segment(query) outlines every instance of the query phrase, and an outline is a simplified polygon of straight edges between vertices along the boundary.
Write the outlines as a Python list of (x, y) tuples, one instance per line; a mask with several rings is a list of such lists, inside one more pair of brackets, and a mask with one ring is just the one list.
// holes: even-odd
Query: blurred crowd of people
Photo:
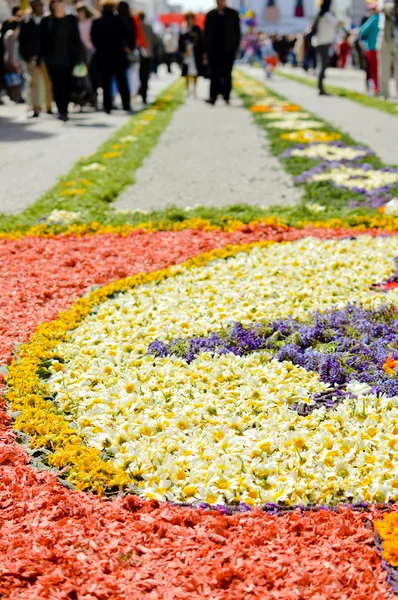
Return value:
[(117, 4), (112, 0), (101, 0), (99, 13), (83, 2), (75, 4), (73, 12), (67, 12), (63, 0), (51, 0), (46, 12), (42, 0), (32, 0), (28, 12), (14, 8), (12, 14), (1, 23), (0, 82), (12, 101), (19, 103), (28, 102), (31, 108), (29, 116), (37, 119), (44, 108), (48, 113), (52, 113), (54, 101), (61, 120), (67, 121), (69, 104), (71, 100), (80, 107), (87, 106), (97, 109), (99, 88), (103, 90), (103, 107), (106, 113), (110, 113), (114, 106), (114, 98), (119, 91), (123, 109), (131, 111), (131, 99), (139, 94), (146, 105), (147, 99), (148, 82), (152, 69), (156, 70), (154, 59), (158, 40), (151, 26), (146, 23), (144, 12), (133, 15), (127, 2), (122, 1)]
[(98, 13), (83, 1), (67, 7), (62, 0), (50, 0), (47, 12), (42, 0), (31, 0), (29, 10), (25, 11), (15, 8), (10, 15), (5, 0), (0, 0), (0, 102), (2, 89), (14, 103), (29, 103), (29, 118), (38, 118), (43, 110), (51, 115), (55, 102), (59, 119), (67, 121), (70, 102), (80, 107), (98, 108), (99, 92), (102, 88), (102, 104), (105, 112), (109, 113), (114, 109), (115, 99), (119, 93), (124, 111), (131, 111), (131, 102), (137, 95), (141, 96), (143, 104), (147, 104), (148, 84), (151, 74), (157, 72), (159, 64), (165, 63), (170, 73), (173, 63), (177, 63), (187, 81), (187, 93), (195, 93), (197, 77), (202, 76), (210, 79), (209, 103), (214, 104), (220, 94), (228, 104), (232, 85), (232, 66), (240, 45), (241, 36), (239, 14), (226, 6), (226, 0), (217, 0), (217, 8), (207, 13), (204, 32), (196, 25), (194, 13), (188, 13), (181, 29), (169, 25), (157, 35), (142, 11), (135, 15), (126, 1), (100, 0)]
[(208, 104), (214, 104), (220, 94), (229, 103), (232, 84), (232, 67), (237, 56), (243, 64), (258, 61), (264, 66), (267, 77), (271, 77), (276, 65), (290, 63), (309, 71), (318, 68), (318, 87), (320, 95), (327, 95), (324, 86), (326, 68), (331, 65), (342, 68), (352, 65), (365, 71), (368, 92), (387, 98), (389, 94), (389, 80), (394, 71), (398, 82), (398, 4), (387, 1), (381, 7), (375, 2), (368, 5), (368, 14), (364, 15), (361, 26), (347, 30), (333, 13), (332, 0), (324, 0), (316, 17), (304, 33), (292, 35), (270, 35), (249, 25), (241, 37), (241, 23), (237, 11), (226, 6), (226, 0), (217, 0), (217, 7), (207, 14), (203, 31), (197, 24), (193, 13), (187, 13), (182, 27), (168, 25), (156, 33), (143, 12), (135, 14), (126, 1), (101, 0), (98, 12), (83, 1), (66, 7), (63, 0), (50, 0), (47, 11), (42, 0), (32, 0), (27, 12), (16, 8), (11, 12), (5, 0), (0, 0), (0, 95), (5, 92), (14, 103), (27, 103), (30, 108), (29, 117), (37, 119), (43, 110), (51, 114), (55, 105), (60, 119), (66, 122), (70, 103), (95, 110), (102, 96), (102, 109), (109, 114), (115, 107), (115, 99), (120, 96), (122, 108), (131, 112), (132, 100), (140, 95), (143, 105), (147, 103), (149, 78), (163, 62), (171, 73), (173, 63), (177, 64), (186, 80), (188, 94), (196, 94), (197, 77), (210, 78)]
[(365, 87), (369, 94), (377, 94), (386, 99), (389, 95), (389, 80), (394, 73), (398, 92), (398, 2), (385, 2), (381, 5), (377, 2), (368, 3), (367, 12), (363, 17), (360, 26), (348, 28), (334, 14), (331, 0), (324, 0), (316, 17), (304, 32), (291, 35), (268, 35), (249, 26), (243, 37), (241, 49), (241, 59), (243, 63), (262, 62), (269, 78), (276, 65), (289, 63), (294, 66), (302, 67), (305, 71), (318, 70), (318, 87), (320, 95), (327, 95), (323, 85), (326, 68), (330, 66), (343, 69), (349, 66), (364, 70), (365, 74)]

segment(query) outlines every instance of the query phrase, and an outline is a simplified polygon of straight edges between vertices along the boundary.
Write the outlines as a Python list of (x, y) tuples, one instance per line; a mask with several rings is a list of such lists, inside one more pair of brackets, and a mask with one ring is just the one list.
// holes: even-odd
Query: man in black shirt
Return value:
[(129, 32), (122, 17), (115, 13), (115, 4), (113, 0), (101, 0), (100, 5), (102, 16), (94, 20), (91, 29), (91, 36), (92, 42), (95, 48), (95, 55), (102, 82), (104, 109), (108, 115), (112, 109), (112, 78), (115, 76), (122, 101), (123, 109), (127, 111), (131, 111), (130, 100), (130, 94), (126, 72), (128, 66), (127, 53), (130, 44), (134, 46), (135, 41), (129, 41)]
[(239, 47), (241, 38), (240, 21), (238, 12), (226, 6), (226, 0), (217, 0), (217, 8), (209, 12), (206, 17), (205, 28), (205, 32), (208, 60), (210, 71), (211, 82), (210, 89), (210, 97), (207, 102), (214, 105), (217, 99), (218, 95), (222, 95), (228, 104), (232, 87), (232, 70), (237, 51)]

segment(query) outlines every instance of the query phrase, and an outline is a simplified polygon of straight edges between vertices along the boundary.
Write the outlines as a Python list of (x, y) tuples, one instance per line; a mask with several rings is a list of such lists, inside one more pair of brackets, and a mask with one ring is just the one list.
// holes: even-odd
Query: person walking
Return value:
[(320, 63), (320, 66), (318, 78), (318, 87), (319, 95), (329, 95), (324, 88), (324, 81), (327, 67), (329, 63), (329, 53), (332, 45), (335, 41), (337, 32), (338, 22), (336, 18), (331, 11), (331, 0), (323, 0), (319, 13), (313, 25), (313, 30), (312, 43), (316, 48)]
[(396, 67), (396, 56), (395, 33), (394, 15), (395, 9), (393, 2), (386, 2), (381, 9), (379, 19), (379, 35), (377, 44), (379, 51), (378, 57), (379, 77), (379, 93), (383, 98), (388, 99), (389, 95), (389, 85), (391, 74), (392, 66)]
[(179, 53), (182, 58), (182, 74), (186, 81), (187, 96), (190, 94), (191, 82), (193, 83), (193, 93), (196, 97), (196, 85), (198, 76), (204, 75), (204, 66), (203, 62), (204, 48), (201, 30), (195, 23), (195, 15), (191, 12), (185, 14), (186, 26), (180, 35), (179, 42)]
[(140, 72), (139, 70), (140, 80), (140, 86), (139, 93), (142, 98), (143, 104), (146, 106), (147, 102), (148, 84), (153, 64), (155, 48), (157, 43), (157, 37), (152, 28), (146, 21), (146, 15), (142, 10), (139, 15), (145, 40), (145, 47), (141, 47), (140, 51), (141, 55)]
[(2, 88), (4, 87), (4, 63), (3, 32), (3, 25), (8, 22), (11, 17), (11, 9), (9, 5), (6, 0), (0, 0), (0, 104), (4, 104), (1, 97)]
[(378, 61), (377, 44), (379, 33), (379, 21), (378, 6), (377, 2), (374, 2), (368, 6), (370, 14), (365, 23), (360, 27), (359, 34), (364, 43), (366, 51), (366, 57), (370, 82), (373, 88), (373, 92), (378, 93), (379, 89), (378, 68)]
[(394, 73), (395, 77), (396, 93), (398, 96), (398, 3), (395, 3), (394, 12), (394, 25), (395, 47), (395, 54)]
[(171, 66), (173, 62), (175, 62), (178, 49), (179, 45), (179, 41), (177, 36), (170, 25), (165, 29), (162, 39), (164, 51), (164, 61), (167, 67), (168, 73), (171, 73)]
[(117, 11), (118, 15), (120, 16), (124, 24), (126, 32), (127, 56), (127, 62), (126, 75), (129, 89), (130, 99), (134, 96), (134, 65), (140, 59), (135, 51), (136, 47), (136, 31), (135, 22), (132, 16), (128, 2), (123, 0), (118, 4)]
[(207, 101), (211, 106), (215, 104), (218, 96), (221, 94), (228, 105), (232, 86), (232, 69), (235, 58), (240, 45), (241, 37), (239, 13), (235, 10), (226, 6), (226, 0), (217, 0), (217, 8), (207, 13), (205, 23), (205, 31), (206, 45), (210, 70), (210, 97)]
[(7, 92), (11, 100), (16, 103), (23, 103), (22, 90), (23, 79), (22, 78), (22, 66), (19, 57), (19, 44), (20, 22), (18, 18), (13, 17), (9, 21), (9, 27), (4, 36), (3, 40), (4, 58), (5, 84)]
[(77, 79), (82, 81), (80, 93), (81, 99), (89, 102), (92, 107), (97, 107), (97, 93), (99, 86), (99, 81), (98, 70), (95, 63), (94, 54), (94, 47), (91, 40), (91, 30), (94, 19), (98, 16), (97, 12), (92, 9), (90, 5), (80, 1), (76, 6), (76, 10), (82, 51), (81, 53), (82, 61), (87, 67), (88, 75)]
[(122, 101), (123, 109), (129, 112), (131, 111), (130, 99), (130, 95), (127, 78), (126, 70), (128, 66), (127, 54), (129, 50), (128, 45), (128, 34), (122, 18), (116, 14), (116, 3), (112, 0), (103, 0), (100, 4), (100, 9), (103, 16), (93, 21), (91, 32), (91, 38), (96, 51), (95, 54), (103, 88), (103, 97), (104, 109), (107, 114), (110, 114), (112, 110), (112, 81), (113, 75), (116, 79), (119, 91)]
[(40, 53), (40, 25), (43, 19), (43, 2), (40, 0), (32, 0), (30, 4), (32, 12), (30, 16), (22, 22), (19, 39), (21, 55), (26, 64), (28, 79), (29, 97), (31, 109), (28, 115), (30, 119), (39, 117), (42, 108), (41, 93), (44, 89), (44, 97), (46, 110), (48, 114), (52, 114), (52, 90), (51, 83), (45, 63), (39, 61)]
[(343, 37), (340, 41), (338, 45), (338, 68), (344, 69), (350, 56), (351, 50), (351, 46), (349, 40), (350, 35), (347, 31)]
[(62, 0), (50, 0), (50, 15), (44, 17), (40, 24), (40, 62), (44, 59), (52, 85), (52, 89), (60, 120), (68, 121), (68, 107), (70, 100), (73, 67), (78, 63), (80, 56), (80, 38), (77, 20), (75, 16), (65, 14), (65, 8)]

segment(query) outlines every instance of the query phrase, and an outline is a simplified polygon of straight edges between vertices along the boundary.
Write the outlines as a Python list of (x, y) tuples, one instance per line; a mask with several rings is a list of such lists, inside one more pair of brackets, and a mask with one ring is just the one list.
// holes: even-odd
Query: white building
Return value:
[[(310, 20), (315, 17), (319, 9), (320, 0), (229, 0), (229, 5), (239, 11), (244, 9), (253, 11), (256, 15), (259, 29), (263, 29), (271, 33), (273, 32), (290, 33), (303, 31), (307, 26)], [(334, 0), (332, 3), (332, 9), (339, 18), (343, 20), (348, 28), (352, 23), (357, 24), (366, 11), (366, 0)], [(304, 16), (296, 16), (301, 13)]]

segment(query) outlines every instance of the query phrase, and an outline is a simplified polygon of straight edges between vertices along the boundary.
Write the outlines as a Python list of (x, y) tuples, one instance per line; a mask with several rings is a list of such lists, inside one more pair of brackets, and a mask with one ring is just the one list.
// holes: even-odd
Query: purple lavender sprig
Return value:
[(208, 352), (214, 355), (221, 355), (231, 353), (241, 356), (260, 351), (267, 351), (279, 361), (289, 361), (308, 370), (317, 372), (321, 380), (334, 386), (332, 397), (313, 398), (316, 404), (331, 408), (345, 396), (344, 386), (354, 379), (371, 386), (373, 393), (384, 394), (390, 397), (398, 395), (398, 378), (384, 371), (383, 366), (388, 357), (398, 360), (398, 314), (394, 307), (384, 306), (370, 310), (354, 305), (349, 305), (343, 309), (332, 309), (323, 313), (315, 312), (307, 322), (301, 322), (290, 317), (268, 323), (258, 322), (245, 325), (235, 321), (224, 329), (204, 337), (181, 338), (166, 344), (161, 341), (151, 342), (147, 353), (163, 357), (174, 355), (178, 356), (190, 363), (201, 353)]

